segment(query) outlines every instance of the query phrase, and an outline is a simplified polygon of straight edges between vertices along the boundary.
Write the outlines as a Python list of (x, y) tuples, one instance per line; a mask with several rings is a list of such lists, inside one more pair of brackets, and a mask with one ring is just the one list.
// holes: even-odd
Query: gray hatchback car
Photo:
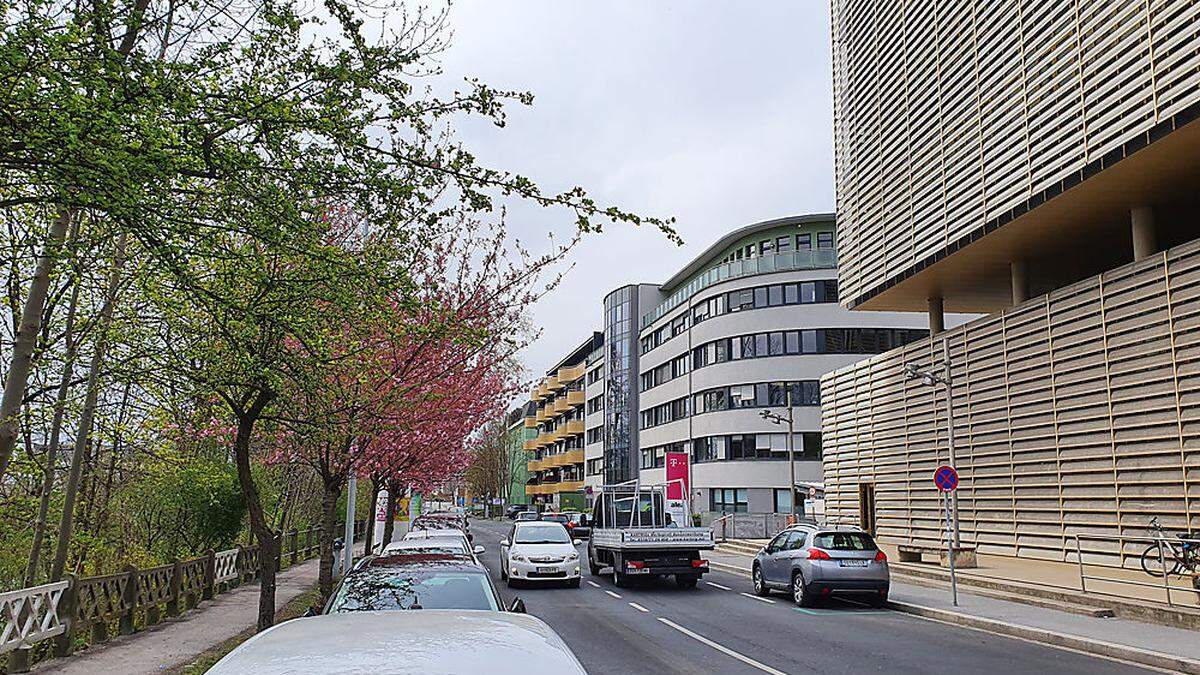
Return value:
[(855, 594), (876, 607), (886, 604), (890, 583), (887, 558), (868, 533), (856, 528), (841, 527), (827, 528), (809, 524), (800, 524), (785, 529), (757, 554), (753, 563), (752, 577), (756, 594), (764, 596), (775, 590), (788, 590), (798, 605), (807, 606), (835, 594)]

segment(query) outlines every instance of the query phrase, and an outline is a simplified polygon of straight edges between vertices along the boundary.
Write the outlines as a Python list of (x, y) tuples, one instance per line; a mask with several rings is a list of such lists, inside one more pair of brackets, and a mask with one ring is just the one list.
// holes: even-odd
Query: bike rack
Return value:
[[(1081, 592), (1088, 593), (1087, 580), (1112, 584), (1121, 584), (1161, 589), (1165, 593), (1167, 606), (1176, 606), (1170, 591), (1193, 593), (1200, 593), (1200, 588), (1193, 586), (1182, 586), (1172, 585), (1165, 562), (1167, 558), (1164, 544), (1189, 544), (1200, 548), (1200, 539), (1191, 538), (1149, 537), (1128, 536), (1122, 535), (1116, 537), (1077, 533), (1069, 536), (1074, 537)], [(1086, 573), (1082, 541), (1115, 542), (1119, 550), (1114, 554), (1125, 560), (1124, 547), (1127, 542), (1149, 543), (1158, 547), (1160, 569), (1163, 569), (1162, 583), (1137, 581), (1132, 579), (1122, 579), (1109, 576), (1090, 575)], [(1092, 593), (1123, 597), (1115, 593), (1092, 589)], [(1119, 569), (1130, 569), (1121, 565), (1113, 567)], [(1200, 574), (1199, 568), (1191, 574)], [(1108, 553), (1101, 553), (1097, 555), (1108, 555)], [(1186, 573), (1177, 576), (1186, 576)]]

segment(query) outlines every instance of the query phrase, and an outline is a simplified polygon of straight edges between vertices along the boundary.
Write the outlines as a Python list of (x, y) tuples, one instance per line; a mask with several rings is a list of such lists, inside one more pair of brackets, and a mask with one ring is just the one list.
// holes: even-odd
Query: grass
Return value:
[[(255, 628), (250, 628), (235, 636), (206, 650), (196, 657), (192, 662), (164, 671), (170, 675), (199, 675), (204, 673), (223, 657), (239, 645), (253, 636), (256, 632)], [(275, 624), (302, 616), (309, 608), (316, 605), (320, 597), (316, 584), (290, 601), (275, 614)]]

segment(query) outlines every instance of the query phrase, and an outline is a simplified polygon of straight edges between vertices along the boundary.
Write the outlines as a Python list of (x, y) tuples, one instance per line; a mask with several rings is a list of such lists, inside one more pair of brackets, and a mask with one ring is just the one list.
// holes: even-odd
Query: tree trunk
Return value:
[(386, 517), (381, 548), (385, 547), (392, 542), (394, 531), (394, 521), (397, 508), (399, 501), (399, 481), (392, 480), (388, 482), (388, 501), (386, 509)]
[[(328, 600), (333, 590), (334, 549), (333, 544), (338, 530), (337, 503), (342, 491), (342, 485), (344, 481), (334, 477), (323, 477), (322, 508), (322, 527), (319, 545), (320, 554), (318, 587), (321, 597), (321, 604)], [(353, 541), (343, 543), (347, 546), (353, 546)]]
[(364, 536), (364, 555), (370, 555), (374, 545), (374, 535), (376, 512), (376, 505), (382, 486), (382, 479), (374, 475), (371, 479), (371, 496), (366, 529)]
[(235, 460), (240, 488), (247, 507), (252, 532), (259, 545), (260, 590), (257, 631), (265, 630), (273, 625), (275, 610), (275, 554), (276, 544), (274, 534), (266, 519), (260, 496), (251, 471), (250, 460), (250, 441), (254, 426), (265, 408), (275, 396), (274, 392), (262, 387), (256, 394), (250, 406), (245, 411), (236, 411), (238, 422), (234, 445)]
[(118, 241), (115, 259), (109, 275), (104, 304), (97, 325), (96, 341), (89, 368), (85, 399), (76, 435), (68, 481), (65, 489), (63, 510), (60, 522), (55, 558), (52, 566), (51, 581), (60, 581), (64, 572), (73, 526), (75, 501), (78, 490), (83, 459), (90, 442), (100, 384), (100, 374), (103, 366), (124, 263), (127, 235), (122, 233)]
[(62, 250), (73, 211), (61, 209), (49, 228), (45, 247), (37, 262), (13, 343), (12, 353), (0, 405), (0, 483), (6, 473), (20, 430), (20, 412), (27, 385), (54, 268)]
[(68, 305), (65, 329), (66, 350), (63, 367), (63, 374), (56, 396), (53, 412), (46, 463), (46, 467), (33, 536), (30, 555), (24, 579), (26, 587), (33, 586), (37, 575), (51, 495), (52, 495), (56, 470), (57, 456), (61, 435), (65, 406), (69, 393), (75, 360), (77, 356), (77, 347), (74, 331), (80, 289), (80, 285), (76, 278)]

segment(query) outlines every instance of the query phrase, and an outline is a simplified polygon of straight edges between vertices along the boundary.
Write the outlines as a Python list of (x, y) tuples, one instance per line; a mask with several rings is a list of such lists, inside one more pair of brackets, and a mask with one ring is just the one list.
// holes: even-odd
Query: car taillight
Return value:
[(887, 562), (887, 557), (885, 553), (880, 549), (875, 556), (874, 561), (880, 563)]
[(809, 550), (808, 559), (813, 560), (832, 560), (829, 554), (823, 550), (814, 548)]
[(695, 559), (691, 561), (692, 568), (696, 568), (705, 567), (708, 565), (708, 561), (704, 559)]
[(576, 525), (572, 522), (568, 522), (567, 524), (566, 522), (566, 527), (569, 529), (571, 529)]

